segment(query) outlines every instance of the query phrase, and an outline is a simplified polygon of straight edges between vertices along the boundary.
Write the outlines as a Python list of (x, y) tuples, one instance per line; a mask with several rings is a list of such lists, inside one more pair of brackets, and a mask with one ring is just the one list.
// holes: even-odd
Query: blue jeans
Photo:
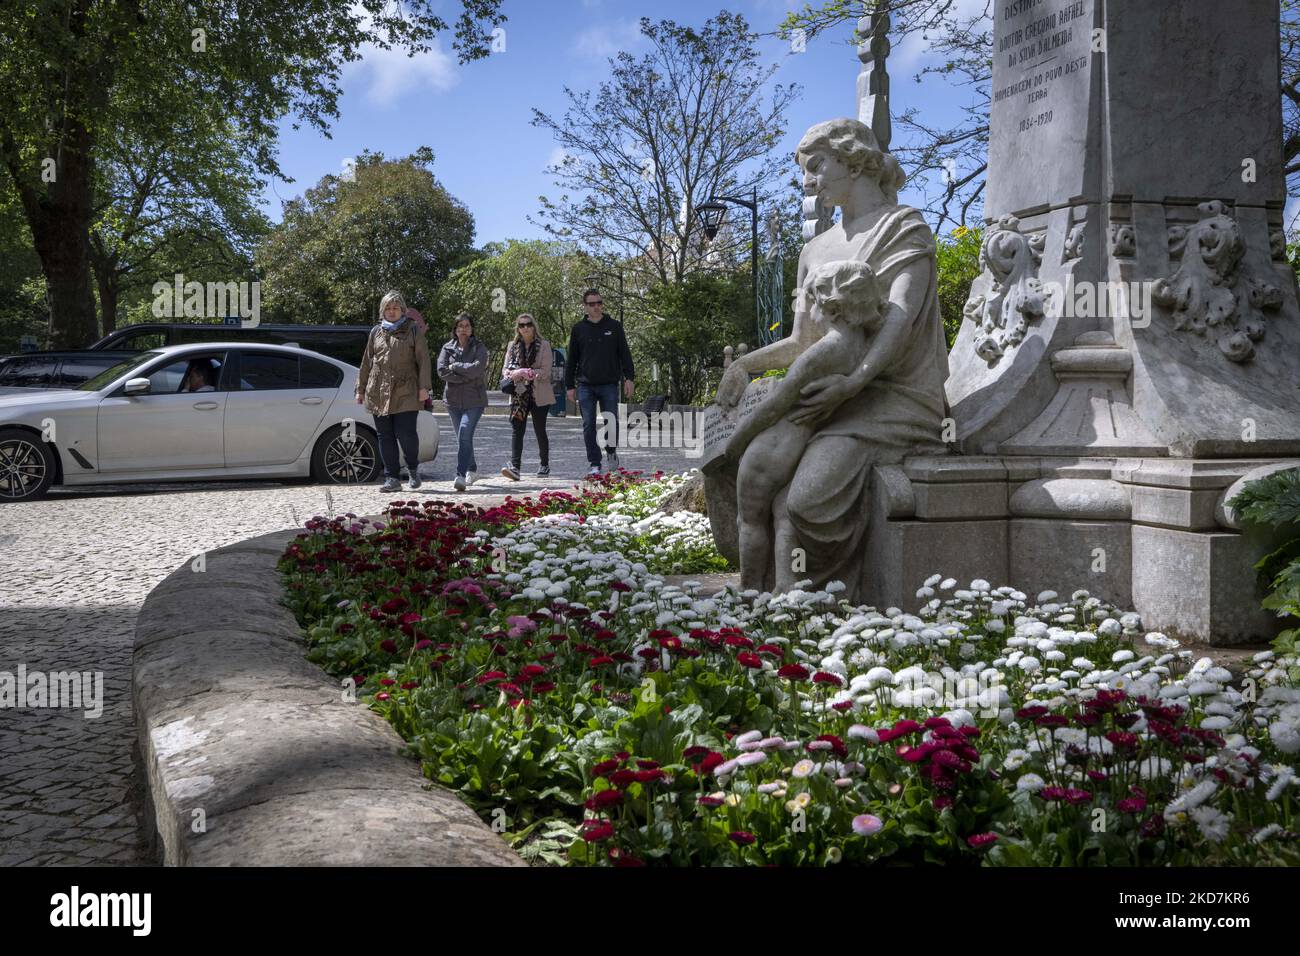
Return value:
[(601, 465), (602, 457), (596, 434), (600, 423), (597, 415), (597, 404), (602, 412), (609, 412), (606, 452), (612, 453), (616, 450), (617, 442), (616, 424), (617, 420), (619, 387), (617, 383), (596, 385), (579, 384), (577, 388), (577, 398), (583, 423), (583, 434), (589, 465), (596, 467)]
[(418, 411), (407, 411), (384, 416), (374, 416), (384, 477), (395, 480), (399, 478), (400, 466), (398, 450), (400, 444), (411, 478), (417, 477), (419, 445), (417, 422)]
[(462, 408), (448, 405), (448, 409), (451, 419), (453, 432), (457, 438), (457, 460), (456, 475), (463, 477), (470, 471), (478, 471), (478, 466), (474, 455), (473, 442), (474, 432), (484, 411), (484, 407)]

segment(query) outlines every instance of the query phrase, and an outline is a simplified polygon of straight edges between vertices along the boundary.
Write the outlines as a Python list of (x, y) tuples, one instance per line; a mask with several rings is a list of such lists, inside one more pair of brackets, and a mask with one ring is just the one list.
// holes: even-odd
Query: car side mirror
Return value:
[(135, 378), (127, 381), (124, 387), (124, 393), (129, 396), (147, 394), (151, 391), (151, 384), (149, 378)]

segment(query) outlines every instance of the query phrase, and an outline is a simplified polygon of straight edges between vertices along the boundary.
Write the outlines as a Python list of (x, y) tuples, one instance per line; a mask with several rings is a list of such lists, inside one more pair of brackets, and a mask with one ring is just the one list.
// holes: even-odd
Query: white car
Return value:
[[(41, 497), (52, 484), (71, 485), (246, 478), (311, 478), (324, 483), (355, 483), (375, 480), (381, 472), (374, 418), (354, 399), (358, 368), (323, 355), (291, 346), (217, 342), (165, 347), (134, 355), (90, 379), (75, 390), (40, 391), (0, 396), (0, 502), (26, 501)], [(432, 414), (417, 415), (420, 462), (434, 460), (438, 449), (438, 426)]]

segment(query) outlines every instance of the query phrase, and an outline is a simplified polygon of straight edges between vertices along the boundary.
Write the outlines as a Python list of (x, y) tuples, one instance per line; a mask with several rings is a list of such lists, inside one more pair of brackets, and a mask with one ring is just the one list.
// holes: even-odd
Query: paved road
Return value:
[[(318, 485), (236, 482), (140, 486), (101, 486), (53, 491), (45, 501), (0, 506), (0, 672), (94, 671), (103, 674), (103, 713), (92, 720), (80, 710), (0, 707), (0, 865), (148, 864), (141, 842), (129, 681), (135, 619), (147, 593), (169, 573), (198, 553), (257, 535), (298, 525), (332, 505), (335, 513), (376, 514), (392, 496), (379, 493), (376, 487), (329, 487)], [(505, 417), (484, 416), (475, 441), (483, 478), (459, 497), (486, 503), (509, 493), (572, 488), (585, 472), (585, 456), (577, 419), (550, 419), (552, 478), (532, 478), (538, 462), (531, 430), (526, 438), (523, 482), (510, 482), (498, 473), (508, 456), (510, 433)], [(423, 495), (451, 496), (455, 457), (446, 417), (439, 416), (442, 432), (439, 459), (422, 467)], [(628, 449), (621, 454), (624, 468), (682, 471), (693, 465), (678, 449)]]

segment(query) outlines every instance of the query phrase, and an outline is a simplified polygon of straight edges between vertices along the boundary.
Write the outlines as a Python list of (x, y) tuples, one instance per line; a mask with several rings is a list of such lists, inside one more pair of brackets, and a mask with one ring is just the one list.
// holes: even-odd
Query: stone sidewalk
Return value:
[[(0, 708), (0, 865), (149, 864), (141, 844), (129, 678), (136, 615), (151, 589), (176, 568), (200, 552), (301, 523), (317, 513), (376, 513), (395, 495), (381, 495), (376, 487), (339, 487), (279, 483), (215, 482), (145, 486), (101, 486), (54, 492), (43, 502), (0, 506), (0, 672), (92, 671), (103, 674), (103, 713), (94, 720), (73, 709)], [(498, 473), (508, 456), (510, 433), (507, 420), (484, 417), (475, 440), (483, 479), (458, 498), (485, 504), (543, 489), (572, 490), (586, 469), (577, 419), (550, 419), (552, 478), (530, 478), (538, 463), (532, 432), (525, 437), (524, 481), (510, 482)], [(410, 496), (451, 498), (455, 451), (445, 416), (438, 416), (442, 430), (439, 459), (422, 467), (425, 487)], [(622, 453), (622, 465), (630, 469), (684, 471), (692, 466), (679, 450), (633, 449)]]

